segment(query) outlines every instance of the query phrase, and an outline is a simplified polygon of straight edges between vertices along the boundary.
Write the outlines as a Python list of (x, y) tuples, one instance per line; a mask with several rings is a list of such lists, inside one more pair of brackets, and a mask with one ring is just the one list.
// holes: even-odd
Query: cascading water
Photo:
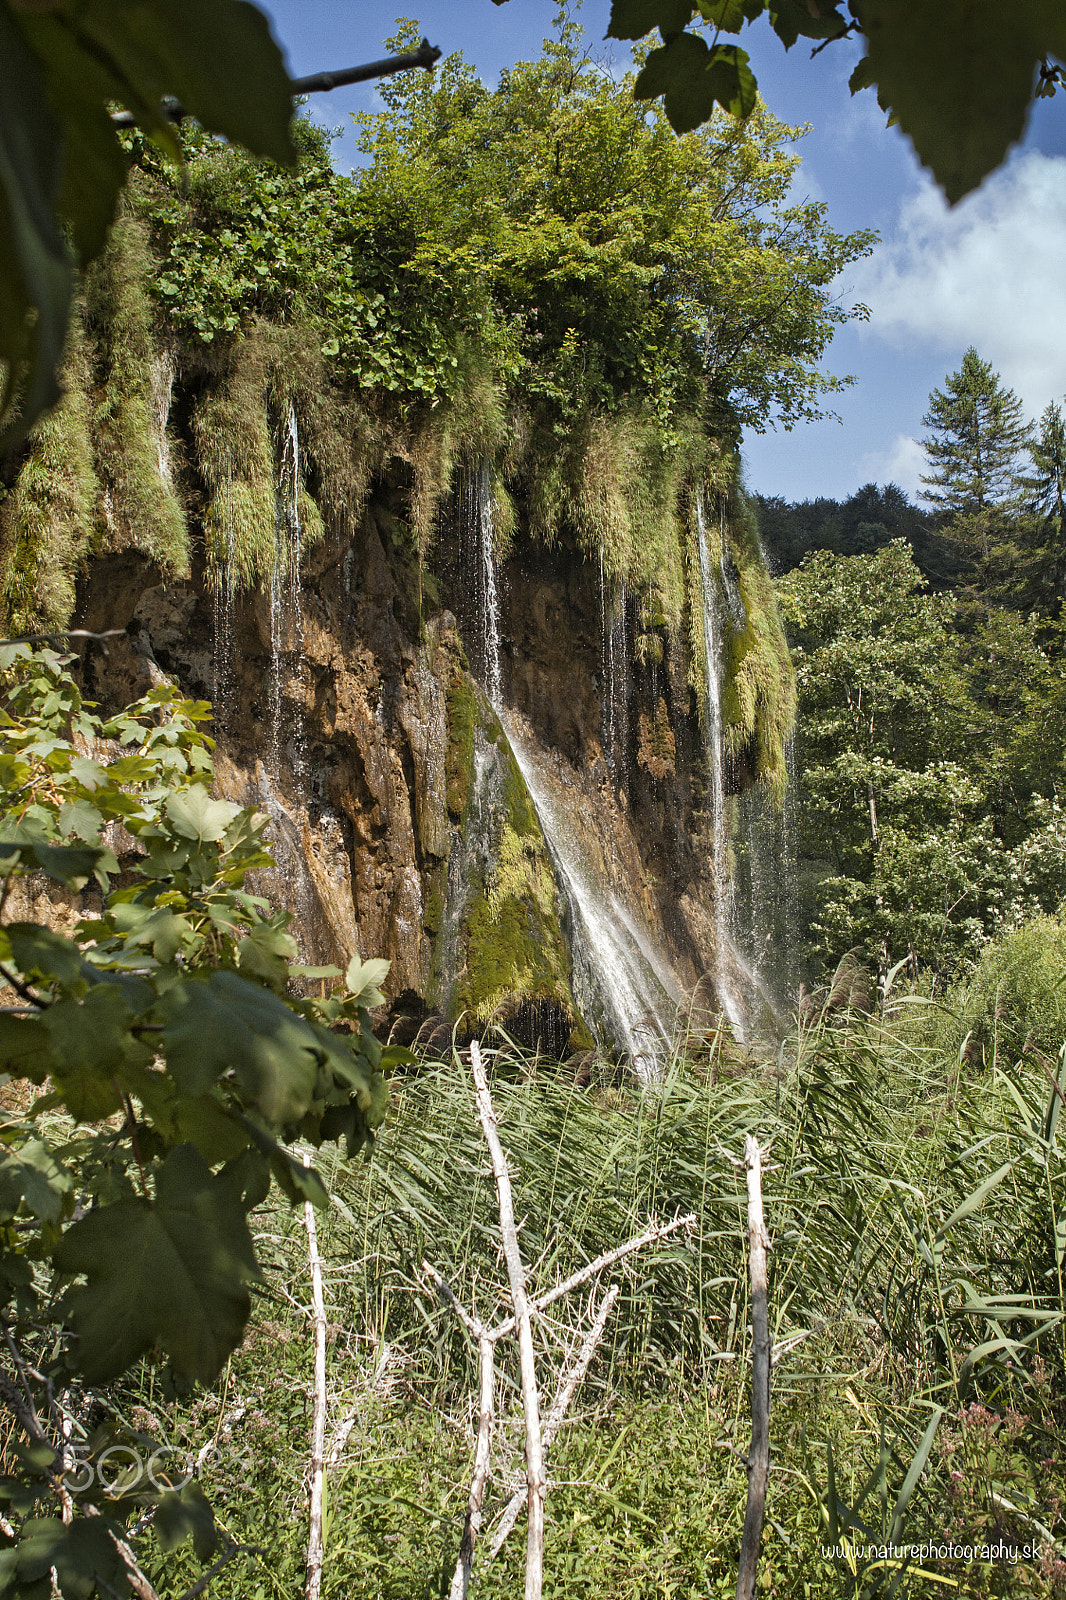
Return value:
[[(269, 728), (266, 759), (256, 763), (260, 803), (273, 821), (273, 848), (278, 864), (264, 874), (268, 891), (276, 891), (277, 899), (285, 898), (296, 913), (296, 927), (307, 926), (317, 895), (305, 857), (299, 820), (307, 811), (304, 705), (304, 631), (301, 586), (302, 529), (300, 509), (301, 457), (299, 430), (294, 406), (290, 402), (282, 435), (275, 509), (275, 548), (269, 588), (270, 622), (270, 664), (268, 682)], [(292, 777), (283, 782), (283, 770), (286, 757)]]
[(226, 500), (227, 526), (225, 550), (220, 563), (216, 549), (213, 595), (214, 632), (215, 644), (213, 670), (213, 704), (216, 729), (224, 732), (228, 725), (233, 691), (233, 637), (235, 532), (233, 514), (232, 472), (227, 477), (227, 495)]
[[(504, 700), (502, 669), (499, 595), (494, 536), (491, 470), (487, 463), (467, 475), (461, 489), (461, 519), (465, 532), (473, 534), (477, 638), (474, 652), (486, 694), (500, 721), (531, 798), (566, 908), (572, 961), (571, 984), (576, 1005), (602, 1042), (627, 1053), (642, 1076), (652, 1076), (658, 1059), (669, 1045), (671, 1029), (681, 998), (672, 976), (637, 917), (598, 878), (556, 793), (558, 785), (553, 783), (531, 741), (524, 737)], [(473, 801), (475, 832), (482, 827), (481, 806), (492, 765), (478, 745), (475, 754)], [(624, 606), (618, 624), (613, 617), (606, 634), (624, 654)], [(448, 896), (453, 908), (463, 890), (457, 884)], [(443, 930), (454, 941), (454, 933), (448, 920)]]
[(739, 965), (734, 929), (735, 899), (729, 853), (729, 826), (725, 778), (726, 755), (722, 711), (722, 684), (725, 661), (723, 624), (716, 580), (712, 568), (701, 499), (696, 500), (698, 545), (703, 605), (703, 625), (707, 686), (706, 734), (711, 822), (713, 842), (715, 963), (713, 975), (720, 1002), (734, 1030), (742, 1036), (747, 1024), (747, 1008), (737, 969)]
[(601, 550), (599, 564), (601, 627), (601, 659), (603, 663), (602, 691), (604, 755), (616, 786), (624, 787), (627, 776), (626, 767), (629, 733), (628, 715), (629, 693), (629, 654), (626, 636), (626, 592), (624, 584), (619, 584), (616, 594), (609, 596)]
[(281, 768), (284, 720), (283, 713), (286, 685), (286, 657), (291, 658), (291, 677), (297, 692), (291, 696), (296, 707), (289, 752), (295, 787), (299, 785), (304, 764), (303, 753), (302, 680), (304, 671), (303, 618), (301, 599), (301, 556), (302, 532), (300, 514), (301, 465), (299, 431), (294, 407), (290, 402), (283, 436), (275, 520), (275, 556), (270, 578), (270, 637), (271, 660), (269, 686), (271, 730), (271, 754), (275, 773)]
[(617, 897), (598, 883), (531, 747), (519, 734), (506, 712), (500, 717), (534, 807), (567, 907), (572, 959), (571, 984), (577, 1006), (602, 1041), (625, 1051), (642, 1077), (651, 1078), (672, 1037), (669, 1023), (677, 1014), (681, 997), (666, 966), (632, 913), (622, 906)]
[(790, 738), (785, 748), (787, 785), (780, 805), (759, 785), (739, 797), (737, 809), (737, 864), (738, 902), (743, 911), (738, 937), (744, 948), (750, 965), (755, 1001), (766, 1014), (765, 1023), (771, 1027), (774, 1016), (787, 1007), (798, 980), (798, 934), (796, 912), (796, 781), (794, 740)]

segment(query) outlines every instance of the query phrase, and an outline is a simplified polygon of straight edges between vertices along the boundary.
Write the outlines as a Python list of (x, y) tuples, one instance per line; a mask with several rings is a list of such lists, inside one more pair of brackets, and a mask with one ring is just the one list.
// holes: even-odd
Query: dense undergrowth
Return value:
[[(522, 1249), (538, 1291), (657, 1218), (694, 1209), (699, 1226), (601, 1277), (623, 1285), (608, 1331), (549, 1460), (545, 1593), (557, 1597), (732, 1594), (746, 1490), (750, 1339), (744, 1235), (743, 1135), (753, 1129), (770, 1148), (764, 1182), (771, 1241), (772, 1469), (759, 1588), (780, 1596), (1066, 1594), (1066, 1519), (1063, 1254), (1066, 1246), (1066, 1161), (1059, 1120), (1066, 1069), (1018, 1046), (1004, 1011), (979, 1055), (945, 1045), (954, 1017), (906, 996), (869, 1018), (850, 1011), (805, 1025), (775, 1063), (757, 1065), (722, 1040), (685, 1046), (653, 1088), (607, 1081), (579, 1087), (557, 1068), (498, 1051), (493, 1093), (515, 1177)], [(460, 1059), (427, 1065), (395, 1086), (393, 1109), (372, 1163), (325, 1170), (331, 1201), (318, 1220), (327, 1283), (329, 1435), (349, 1429), (329, 1468), (324, 1593), (418, 1600), (447, 1593), (461, 1532), (476, 1428), (476, 1350), (420, 1270), (425, 1256), (481, 1317), (507, 1312), (494, 1199), (467, 1069)], [(296, 1216), (281, 1208), (261, 1214), (257, 1244), (271, 1267), (251, 1332), (214, 1391), (181, 1402), (146, 1376), (105, 1401), (143, 1451), (165, 1443), (190, 1456), (229, 1538), (254, 1548), (236, 1556), (211, 1584), (216, 1596), (289, 1597), (303, 1586), (311, 1359), (306, 1239)], [(502, 1348), (487, 1530), (523, 1474), (517, 1362)], [(537, 1323), (541, 1388), (551, 1394), (583, 1308), (561, 1301)], [(473, 1593), (500, 1597), (518, 1592), (524, 1539), (521, 1524), (492, 1564), (476, 1558)], [(900, 1564), (862, 1547), (928, 1541), (1001, 1548), (998, 1558), (932, 1556)], [(172, 1555), (153, 1572), (162, 1595), (178, 1595), (200, 1569), (190, 1553)], [(841, 1538), (852, 1554), (827, 1552)]]

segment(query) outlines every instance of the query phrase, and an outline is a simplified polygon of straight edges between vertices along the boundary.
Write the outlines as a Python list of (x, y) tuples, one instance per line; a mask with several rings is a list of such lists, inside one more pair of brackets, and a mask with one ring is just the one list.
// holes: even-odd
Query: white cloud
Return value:
[(894, 483), (912, 499), (916, 499), (921, 491), (920, 475), (928, 470), (928, 462), (920, 442), (909, 435), (899, 433), (888, 450), (868, 452), (862, 456), (859, 465), (861, 482), (875, 482), (883, 485)]
[(1033, 416), (1051, 399), (1062, 397), (1066, 384), (1066, 158), (1031, 151), (1020, 154), (952, 211), (930, 181), (902, 202), (897, 231), (849, 274), (851, 288), (872, 310), (869, 333), (902, 344), (917, 340), (943, 348), (953, 359), (972, 343), (1020, 396)]

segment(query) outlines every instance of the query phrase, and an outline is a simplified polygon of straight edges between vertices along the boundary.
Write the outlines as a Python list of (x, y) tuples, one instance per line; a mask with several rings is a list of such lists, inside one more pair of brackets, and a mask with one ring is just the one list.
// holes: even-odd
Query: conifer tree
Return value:
[(1023, 523), (1024, 541), (1032, 553), (1030, 560), (1035, 594), (1026, 597), (1036, 608), (1049, 610), (1053, 616), (1060, 616), (1066, 594), (1066, 419), (1061, 405), (1050, 402), (1041, 415), (1036, 436), (1028, 446), (1033, 469), (1020, 477), (1020, 487), (1024, 493), (1027, 516)]
[(947, 377), (944, 391), (933, 389), (923, 424), (931, 432), (922, 442), (932, 470), (920, 479), (927, 488), (921, 497), (950, 516), (980, 517), (990, 511), (1011, 512), (1019, 502), (1019, 455), (1029, 442), (1029, 428), (1022, 418), (1020, 401), (972, 346), (965, 353), (960, 370)]
[(1024, 476), (1021, 480), (1030, 508), (1037, 513), (1057, 520), (1060, 530), (1066, 520), (1066, 418), (1060, 405), (1050, 402), (1041, 415), (1038, 434), (1028, 447), (1035, 471)]

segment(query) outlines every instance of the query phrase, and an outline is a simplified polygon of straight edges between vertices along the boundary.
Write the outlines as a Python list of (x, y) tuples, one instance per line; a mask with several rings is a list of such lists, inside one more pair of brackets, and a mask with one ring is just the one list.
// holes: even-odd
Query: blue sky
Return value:
[[(923, 460), (918, 441), (930, 391), (959, 366), (965, 348), (973, 343), (1021, 397), (1030, 416), (1066, 393), (1066, 95), (1037, 103), (1025, 142), (980, 190), (950, 212), (898, 131), (886, 129), (872, 90), (851, 98), (846, 83), (859, 49), (850, 43), (828, 48), (814, 62), (802, 41), (787, 55), (763, 21), (743, 38), (768, 106), (786, 121), (813, 125), (798, 147), (803, 156), (796, 191), (828, 203), (830, 221), (840, 232), (872, 226), (882, 239), (872, 257), (850, 268), (839, 287), (845, 298), (867, 303), (872, 318), (839, 331), (826, 359), (829, 369), (858, 379), (834, 404), (842, 419), (747, 437), (744, 450), (749, 487), (790, 499), (847, 495), (867, 481), (895, 482), (914, 495)], [(262, 0), (295, 75), (377, 59), (399, 13), (395, 1)], [(447, 53), (459, 48), (491, 85), (502, 68), (536, 55), (558, 9), (555, 0), (512, 0), (499, 8), (489, 0), (424, 0), (414, 13), (428, 38)], [(604, 41), (610, 0), (587, 0), (576, 13), (594, 46), (621, 69), (629, 61), (625, 45)], [(376, 105), (373, 85), (314, 98), (315, 115), (328, 126), (347, 124), (348, 112)], [(336, 149), (340, 160), (351, 162), (356, 154), (349, 135)]]

